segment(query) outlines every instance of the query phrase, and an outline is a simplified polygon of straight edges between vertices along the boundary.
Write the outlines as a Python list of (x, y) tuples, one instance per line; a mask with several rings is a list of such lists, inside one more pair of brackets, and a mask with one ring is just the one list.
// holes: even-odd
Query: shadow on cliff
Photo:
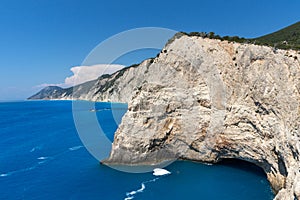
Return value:
[(227, 158), (229, 159), (224, 159), (221, 161), (215, 164), (216, 165), (221, 165), (232, 168), (244, 171), (250, 172), (254, 174), (265, 178), (266, 176), (265, 171), (264, 173), (263, 169), (256, 165), (252, 163), (245, 161), (237, 159), (232, 159)]

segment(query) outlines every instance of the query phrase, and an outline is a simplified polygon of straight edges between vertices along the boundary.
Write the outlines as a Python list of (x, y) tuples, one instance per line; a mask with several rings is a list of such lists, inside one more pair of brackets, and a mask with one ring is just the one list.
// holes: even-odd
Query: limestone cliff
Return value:
[[(279, 50), (268, 47), (249, 44), (240, 44), (217, 40), (205, 39), (198, 37), (181, 36), (168, 44), (152, 62), (146, 62), (124, 73), (113, 88), (119, 91), (110, 97), (119, 100), (113, 96), (122, 93), (128, 95), (129, 109), (123, 118), (122, 123), (116, 133), (110, 158), (104, 162), (108, 164), (139, 164), (157, 162), (172, 158), (176, 158), (214, 163), (224, 158), (234, 158), (249, 161), (263, 168), (274, 190), (277, 194), (276, 199), (300, 199), (300, 164), (299, 160), (300, 144), (300, 75), (299, 52)], [(101, 94), (96, 100), (106, 100)]]
[[(178, 34), (169, 42), (155, 59), (147, 60), (137, 66), (127, 68), (109, 76), (101, 77), (84, 92), (83, 86), (79, 86), (75, 89), (74, 98), (79, 99), (86, 99), (96, 101), (107, 101), (128, 102), (129, 108), (116, 132), (110, 157), (103, 162), (110, 164), (120, 164), (141, 165), (147, 163), (153, 163), (171, 159), (183, 159), (214, 163), (226, 158), (234, 158), (249, 161), (263, 168), (276, 194), (275, 199), (300, 199), (300, 162), (299, 158), (300, 146), (300, 53), (292, 50), (277, 50), (269, 47), (250, 44), (242, 44), (205, 38), (182, 35)], [(61, 99), (71, 98), (71, 94), (64, 93)]]

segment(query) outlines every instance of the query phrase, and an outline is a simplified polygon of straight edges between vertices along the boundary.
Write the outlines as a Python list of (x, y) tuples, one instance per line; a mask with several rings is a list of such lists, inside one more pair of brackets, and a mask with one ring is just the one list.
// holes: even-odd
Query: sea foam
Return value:
[(41, 146), (35, 146), (37, 147), (33, 147), (30, 151), (31, 153), (37, 151), (35, 150), (40, 150), (41, 148)]
[(49, 158), (47, 157), (45, 157), (43, 156), (36, 159), (40, 160), (44, 160)]
[(79, 149), (83, 147), (84, 146), (76, 146), (69, 148), (70, 151), (74, 151)]
[(10, 174), (1, 174), (0, 177), (5, 177), (9, 175)]
[[(149, 183), (154, 182), (160, 178), (161, 177), (156, 177), (156, 178), (146, 181), (145, 181), (141, 183), (141, 187), (140, 189), (129, 192), (126, 193), (126, 198), (123, 200), (129, 200), (133, 199), (135, 194), (143, 192), (146, 188), (146, 184)], [(154, 175), (157, 176), (161, 176), (170, 174), (172, 173), (164, 169), (157, 168), (152, 171), (154, 171), (153, 175), (156, 172), (158, 174), (160, 175)]]
[(140, 193), (144, 191), (146, 187), (144, 183), (144, 181), (141, 185), (141, 188), (140, 189), (129, 192), (126, 193), (126, 197), (127, 196), (124, 200), (128, 200), (133, 199), (135, 194)]

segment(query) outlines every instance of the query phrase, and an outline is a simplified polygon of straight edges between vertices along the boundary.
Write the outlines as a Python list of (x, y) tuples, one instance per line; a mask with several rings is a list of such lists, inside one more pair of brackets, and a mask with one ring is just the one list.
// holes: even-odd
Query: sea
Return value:
[[(265, 175), (261, 169), (249, 163), (233, 160), (228, 160), (218, 164), (210, 165), (186, 161), (176, 161), (164, 168), (172, 173), (164, 176), (154, 176), (152, 172), (144, 173), (128, 173), (116, 170), (101, 164), (87, 150), (80, 139), (73, 118), (72, 101), (20, 101), (16, 102), (0, 102), (0, 200), (16, 200), (20, 199), (37, 200), (69, 199), (92, 200), (126, 200), (133, 199), (148, 200), (152, 199), (181, 200), (188, 199), (211, 200), (271, 200), (274, 196)], [(97, 120), (104, 122), (103, 129), (109, 138), (113, 139), (113, 135), (119, 124), (114, 121), (110, 103), (97, 103), (96, 108), (103, 111), (96, 112)], [(118, 111), (121, 117), (127, 111), (127, 105), (123, 104)], [(92, 114), (91, 110), (80, 111)]]

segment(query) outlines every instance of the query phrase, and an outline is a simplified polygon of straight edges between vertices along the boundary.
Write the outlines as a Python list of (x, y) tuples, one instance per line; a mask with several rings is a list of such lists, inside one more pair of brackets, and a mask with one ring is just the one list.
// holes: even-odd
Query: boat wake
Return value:
[(82, 148), (84, 147), (80, 145), (79, 146), (75, 146), (68, 149), (71, 151), (74, 151)]
[(139, 193), (143, 192), (146, 188), (146, 184), (149, 183), (157, 181), (162, 175), (163, 176), (171, 174), (172, 173), (164, 169), (158, 168), (157, 168), (153, 170), (153, 175), (156, 176), (160, 176), (150, 180), (142, 182), (141, 184), (141, 188), (137, 190), (132, 190), (134, 191), (128, 192), (126, 194), (126, 198), (123, 200), (129, 200), (134, 199), (135, 195), (138, 193)]
[(13, 175), (19, 173), (30, 171), (36, 168), (39, 164), (37, 164), (31, 167), (25, 168), (18, 170), (13, 171), (6, 173), (1, 174), (0, 177), (7, 177), (11, 175)]
[(134, 198), (135, 194), (143, 192), (146, 188), (146, 184), (145, 186), (146, 183), (154, 182), (160, 178), (155, 178), (147, 181), (145, 181), (141, 183), (141, 187), (140, 189), (129, 192), (126, 193), (126, 198), (123, 200), (130, 200)]
[(43, 157), (43, 156), (36, 159), (41, 160), (45, 160), (49, 158), (47, 157)]
[(35, 150), (40, 150), (41, 148), (41, 146), (35, 146), (37, 147), (33, 147), (30, 151), (31, 153), (37, 151)]
[(0, 177), (4, 177), (8, 176), (8, 174), (0, 174)]
[[(0, 174), (0, 178), (3, 177), (7, 177), (16, 174), (33, 170), (39, 166), (52, 160), (64, 154), (69, 152), (78, 150), (84, 147), (80, 145), (79, 145), (77, 146), (76, 146), (68, 148), (68, 150), (62, 152), (50, 157), (45, 156), (41, 156), (35, 159), (40, 160), (37, 163), (30, 167), (25, 168), (17, 170), (4, 173)], [(31, 149), (30, 152), (33, 152), (40, 148), (40, 146), (38, 146)]]
[(146, 188), (144, 183), (142, 183), (141, 186), (141, 188), (137, 190), (129, 192), (126, 193), (126, 197), (127, 196), (124, 200), (128, 200), (133, 199), (135, 194), (138, 193), (143, 192), (145, 188)]
[(33, 152), (37, 149), (35, 147), (31, 149), (30, 152)]

